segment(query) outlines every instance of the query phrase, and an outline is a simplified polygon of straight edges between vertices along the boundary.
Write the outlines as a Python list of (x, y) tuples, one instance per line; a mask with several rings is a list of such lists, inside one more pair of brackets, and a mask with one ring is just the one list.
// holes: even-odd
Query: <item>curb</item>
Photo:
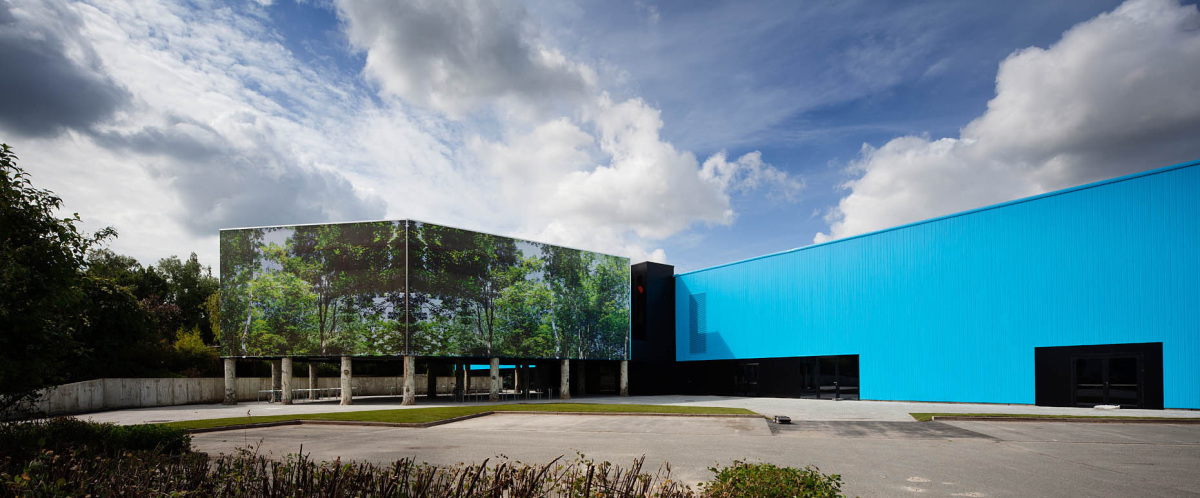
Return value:
[(1128, 417), (1082, 418), (1022, 417), (990, 417), (968, 416), (933, 416), (930, 421), (981, 421), (1004, 422), (1054, 422), (1077, 423), (1121, 423), (1144, 424), (1200, 424), (1200, 419), (1192, 418), (1168, 419), (1155, 419)]
[(365, 421), (317, 420), (303, 419), (230, 425), (206, 428), (185, 429), (190, 434), (299, 425), (327, 425), (385, 427), (427, 428), (487, 416), (501, 414), (579, 415), (622, 416), (653, 416), (686, 417), (739, 418), (758, 418), (763, 416), (755, 414), (707, 414), (673, 413), (596, 412), (556, 412), (534, 411), (487, 411), (423, 423), (400, 423)]
[(537, 411), (519, 411), (503, 410), (499, 411), (486, 412), (489, 414), (534, 414), (557, 415), (584, 415), (607, 416), (644, 416), (667, 417), (698, 417), (721, 418), (759, 418), (764, 416), (757, 414), (708, 414), (686, 413), (661, 413), (617, 412), (559, 412)]

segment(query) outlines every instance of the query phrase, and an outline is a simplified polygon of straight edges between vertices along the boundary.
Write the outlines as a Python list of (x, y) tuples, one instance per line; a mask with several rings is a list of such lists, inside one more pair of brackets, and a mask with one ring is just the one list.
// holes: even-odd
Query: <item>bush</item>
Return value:
[(44, 449), (27, 462), (0, 459), (0, 495), (53, 496), (281, 496), (468, 497), (606, 497), (610, 498), (652, 496), (667, 498), (694, 497), (694, 491), (669, 479), (669, 469), (653, 474), (641, 471), (641, 458), (628, 468), (583, 460), (560, 464), (558, 460), (540, 466), (505, 460), (489, 465), (487, 460), (480, 464), (432, 465), (405, 458), (387, 466), (368, 463), (315, 462), (300, 454), (277, 461), (244, 449), (233, 455), (223, 455), (210, 461), (198, 452), (175, 457), (151, 452), (86, 457), (76, 452), (58, 453)]
[(191, 437), (186, 431), (157, 424), (121, 426), (84, 421), (69, 417), (58, 417), (53, 419), (6, 423), (0, 424), (0, 457), (8, 457), (18, 461), (29, 460), (43, 450), (61, 453), (73, 451), (90, 454), (115, 454), (131, 451), (151, 451), (171, 455), (181, 454), (190, 450)]
[[(277, 461), (247, 449), (210, 459), (205, 454), (188, 451), (190, 439), (184, 432), (160, 426), (117, 426), (62, 418), (45, 421), (7, 424), (0, 427), (0, 496), (261, 496), (492, 497), (631, 497), (696, 498), (697, 491), (672, 479), (669, 464), (651, 472), (643, 468), (644, 456), (625, 468), (606, 462), (597, 463), (580, 455), (571, 463), (556, 459), (546, 464), (534, 465), (503, 459), (490, 465), (488, 459), (479, 464), (433, 465), (406, 458), (385, 466), (369, 463), (315, 462), (302, 455), (291, 455)], [(716, 475), (712, 482), (701, 484), (701, 497), (841, 497), (839, 475), (824, 475), (814, 468), (796, 469), (736, 461), (730, 468), (712, 469)]]
[(753, 464), (740, 461), (735, 461), (733, 466), (721, 469), (717, 468), (710, 468), (715, 474), (714, 480), (701, 485), (705, 496), (717, 498), (736, 497), (810, 497), (819, 498), (844, 496), (841, 492), (841, 476), (836, 474), (830, 475), (821, 474), (817, 468), (810, 466), (803, 469), (780, 467), (766, 463)]

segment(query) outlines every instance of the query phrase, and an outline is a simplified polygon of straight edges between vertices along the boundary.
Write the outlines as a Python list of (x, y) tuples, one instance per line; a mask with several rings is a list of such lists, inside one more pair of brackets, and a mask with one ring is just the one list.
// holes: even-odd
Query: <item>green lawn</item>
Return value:
[(974, 417), (1030, 418), (1059, 419), (1119, 419), (1123, 418), (1130, 419), (1153, 420), (1198, 420), (1196, 418), (1156, 417), (1132, 416), (1108, 415), (1060, 415), (1038, 414), (1011, 414), (989, 413), (910, 413), (911, 416), (918, 421), (924, 422), (931, 421), (933, 417), (959, 416)]
[(756, 414), (749, 410), (741, 408), (623, 404), (542, 403), (538, 404), (517, 404), (401, 409), (286, 415), (242, 417), (172, 422), (161, 425), (185, 429), (198, 429), (241, 425), (245, 424), (300, 420), (321, 420), (402, 423), (426, 423), (490, 411), (567, 412), (590, 413), (628, 413), (669, 414), (675, 413), (696, 414)]

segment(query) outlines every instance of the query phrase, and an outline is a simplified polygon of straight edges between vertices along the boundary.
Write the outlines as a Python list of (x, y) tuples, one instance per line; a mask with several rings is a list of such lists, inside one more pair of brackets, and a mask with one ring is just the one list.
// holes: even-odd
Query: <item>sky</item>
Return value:
[(409, 218), (675, 265), (682, 272), (822, 242), (1200, 158), (1200, 13), (1194, 3), (1175, 0), (959, 2), (790, 1), (770, 2), (531, 0), (266, 0), (241, 2), (152, 0), (0, 0), (0, 141), (11, 145), (36, 185), (54, 191), (90, 232), (109, 225), (120, 233), (108, 247), (151, 265), (160, 258), (196, 252), (202, 263), (217, 266), (219, 228)]

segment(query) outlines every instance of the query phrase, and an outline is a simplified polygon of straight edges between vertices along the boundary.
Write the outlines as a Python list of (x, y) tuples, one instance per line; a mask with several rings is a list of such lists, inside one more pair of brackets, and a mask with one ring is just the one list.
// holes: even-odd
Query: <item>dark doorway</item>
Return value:
[(1142, 407), (1143, 392), (1141, 378), (1143, 360), (1140, 355), (1132, 356), (1123, 355), (1115, 356), (1104, 356), (1086, 356), (1073, 358), (1075, 378), (1074, 383), (1074, 405), (1088, 407), (1099, 405), (1119, 405), (1124, 408)]
[(818, 383), (817, 398), (834, 399), (859, 399), (858, 366), (858, 355), (845, 355), (832, 357), (820, 357), (816, 363), (816, 376)]
[(1140, 343), (1105, 345), (1035, 348), (1036, 404), (1046, 406), (1075, 406), (1118, 405), (1124, 408), (1163, 408), (1162, 361), (1162, 343)]
[(759, 363), (740, 363), (735, 371), (735, 395), (742, 396), (759, 396)]

